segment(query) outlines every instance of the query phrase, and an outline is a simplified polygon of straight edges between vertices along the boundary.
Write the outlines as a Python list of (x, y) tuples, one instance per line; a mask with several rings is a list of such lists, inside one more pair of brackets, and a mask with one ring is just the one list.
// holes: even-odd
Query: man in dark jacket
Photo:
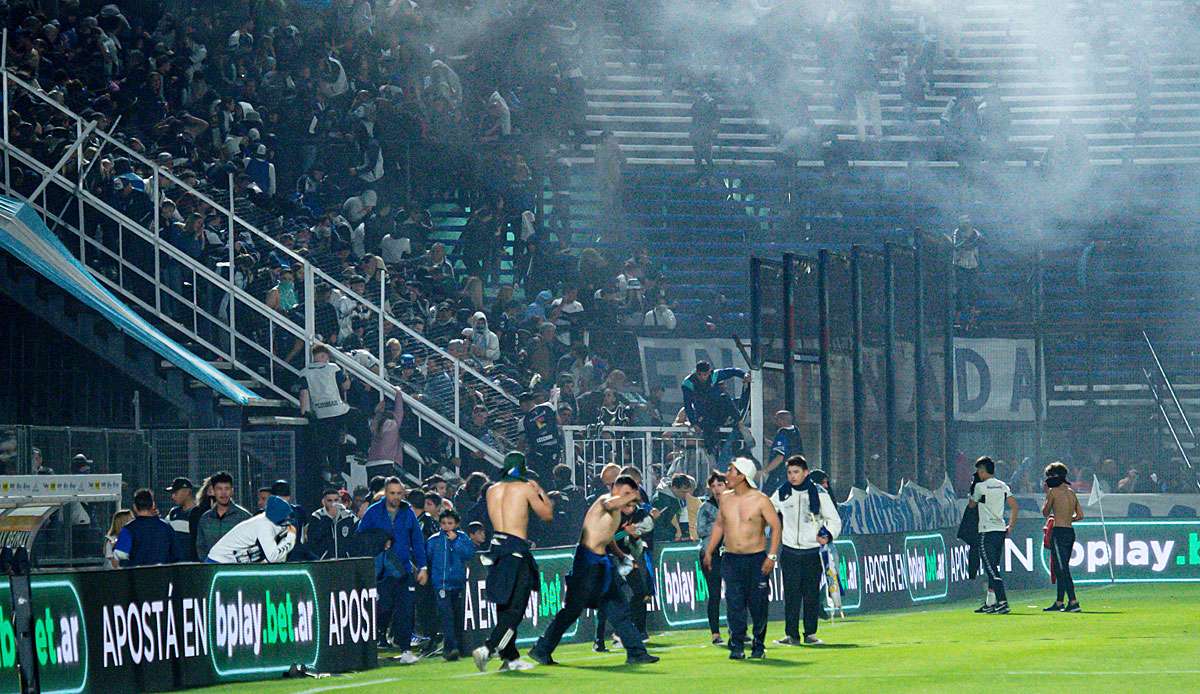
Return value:
[(414, 664), (419, 660), (411, 651), (412, 634), (415, 615), (415, 585), (425, 585), (428, 579), (428, 566), (425, 541), (414, 513), (404, 498), (405, 487), (398, 477), (389, 477), (384, 485), (384, 498), (369, 507), (359, 523), (356, 534), (365, 547), (376, 548), (381, 612), (391, 613), (390, 630), (393, 645), (403, 650), (398, 659), (401, 664)]
[(314, 559), (333, 559), (354, 556), (357, 548), (356, 535), (358, 520), (341, 504), (339, 491), (330, 487), (322, 492), (321, 507), (312, 513), (304, 532), (304, 545)]
[(114, 548), (114, 554), (122, 567), (132, 567), (174, 563), (178, 561), (175, 533), (171, 526), (159, 517), (153, 494), (149, 489), (140, 489), (134, 494), (133, 505), (135, 518), (121, 530)]
[(745, 387), (749, 386), (751, 377), (750, 373), (737, 368), (727, 368), (714, 370), (708, 361), (699, 361), (696, 365), (695, 371), (686, 378), (681, 385), (684, 407), (689, 423), (703, 434), (706, 449), (714, 453), (720, 441), (719, 429), (731, 420), (737, 421), (739, 414), (734, 400), (719, 387), (722, 382), (731, 378), (740, 377)]

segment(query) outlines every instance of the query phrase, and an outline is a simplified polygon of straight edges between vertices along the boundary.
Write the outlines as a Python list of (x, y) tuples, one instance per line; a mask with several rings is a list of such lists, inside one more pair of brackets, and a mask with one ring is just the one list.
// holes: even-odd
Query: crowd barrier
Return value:
[[(968, 546), (956, 538), (957, 527), (934, 531), (851, 536), (836, 541), (838, 571), (844, 591), (843, 608), (848, 615), (899, 609), (982, 596), (986, 586), (982, 574), (971, 580), (968, 573)], [(1076, 582), (1082, 585), (1103, 583), (1200, 582), (1200, 520), (1111, 519), (1105, 524), (1090, 519), (1077, 523), (1077, 544), (1071, 561)], [(654, 548), (655, 595), (648, 616), (648, 631), (706, 628), (706, 603), (711, 594), (700, 570), (700, 546), (694, 543), (664, 543)], [(1007, 539), (1003, 564), (1008, 589), (1044, 589), (1051, 598), (1048, 551), (1043, 548), (1041, 518), (1019, 520), (1012, 536)], [(570, 571), (573, 548), (534, 550), (542, 573), (538, 592), (532, 596), (519, 635), (518, 645), (528, 646), (543, 632), (562, 602), (566, 574)], [(481, 643), (494, 623), (495, 612), (483, 596), (486, 568), (474, 561), (469, 568), (465, 616), (466, 640), (473, 645)], [(586, 642), (594, 639), (595, 615), (590, 609), (567, 633), (563, 641)], [(777, 567), (770, 581), (770, 619), (783, 619), (782, 574)]]
[[(278, 678), (296, 663), (318, 672), (342, 672), (376, 667), (374, 563), (368, 559), (274, 565), (231, 565), (189, 564), (121, 570), (94, 570), (41, 574), (32, 577), (33, 638), (42, 692), (76, 693), (86, 691), (165, 691), (212, 685), (234, 680)], [(10, 586), (7, 579), (0, 580), (0, 692), (20, 692)]]
[[(110, 571), (98, 570), (37, 574), (32, 578), (33, 638), (43, 691), (66, 693), (89, 691), (166, 691), (238, 680), (277, 678), (297, 663), (319, 672), (342, 672), (375, 668), (378, 598), (371, 559), (323, 562), (227, 566), (192, 564)], [(983, 596), (985, 579), (968, 577), (968, 549), (951, 530), (853, 536), (836, 540), (837, 568), (844, 591), (843, 608), (848, 615), (899, 609)], [(1076, 524), (1078, 540), (1071, 561), (1079, 584), (1200, 582), (1200, 519), (1113, 519), (1106, 523), (1089, 519)], [(707, 600), (713, 597), (701, 573), (698, 543), (664, 543), (654, 548), (655, 595), (648, 615), (650, 632), (704, 627)], [(517, 643), (527, 647), (542, 633), (562, 603), (574, 548), (534, 550), (542, 572), (537, 591), (530, 600)], [(1019, 521), (1002, 558), (1009, 589), (1050, 589), (1047, 552), (1042, 548), (1042, 523), (1037, 518)], [(475, 559), (468, 568), (464, 624), (468, 648), (480, 644), (495, 622), (495, 608), (483, 597), (487, 570)], [(18, 692), (17, 647), (8, 580), (0, 580), (0, 693)], [(595, 616), (590, 610), (564, 637), (570, 643), (594, 639)], [(778, 568), (770, 580), (770, 616), (782, 619), (782, 577)]]

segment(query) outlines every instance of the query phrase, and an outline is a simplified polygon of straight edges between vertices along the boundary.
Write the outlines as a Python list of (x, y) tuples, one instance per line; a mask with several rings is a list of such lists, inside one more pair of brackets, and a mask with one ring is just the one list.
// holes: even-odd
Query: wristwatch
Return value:
[(777, 561), (779, 555), (775, 554), (767, 554), (767, 559), (773, 562)]

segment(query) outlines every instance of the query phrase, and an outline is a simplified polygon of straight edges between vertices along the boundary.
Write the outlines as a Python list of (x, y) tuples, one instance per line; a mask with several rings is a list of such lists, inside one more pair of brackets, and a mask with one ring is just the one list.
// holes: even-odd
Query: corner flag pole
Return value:
[(1113, 559), (1111, 555), (1111, 551), (1102, 501), (1104, 495), (1100, 488), (1100, 483), (1097, 476), (1093, 475), (1092, 489), (1087, 502), (1087, 506), (1098, 505), (1099, 507), (1102, 526), (1106, 547), (1110, 547), (1110, 556), (1108, 561), (1108, 565), (1110, 574), (1110, 581), (1115, 584), (1115, 575), (1113, 567)]

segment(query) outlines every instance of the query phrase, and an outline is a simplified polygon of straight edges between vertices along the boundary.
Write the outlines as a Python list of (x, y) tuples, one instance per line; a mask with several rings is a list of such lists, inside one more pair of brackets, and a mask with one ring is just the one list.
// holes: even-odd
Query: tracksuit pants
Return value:
[(767, 628), (769, 585), (770, 576), (762, 574), (762, 565), (766, 558), (766, 553), (738, 554), (726, 552), (722, 558), (722, 578), (725, 585), (725, 595), (727, 606), (727, 619), (730, 631), (729, 648), (735, 652), (744, 651), (746, 638), (748, 610), (753, 626), (752, 649), (761, 649), (764, 645)]
[(997, 603), (1008, 602), (1001, 572), (1001, 564), (1005, 542), (1006, 532), (1002, 530), (981, 533), (981, 563), (987, 575), (989, 589), (995, 593)]
[(821, 596), (820, 585), (823, 571), (818, 548), (802, 550), (784, 546), (781, 551), (781, 565), (784, 586), (785, 632), (788, 637), (798, 640), (801, 636), (799, 629), (800, 617), (803, 612), (804, 636), (814, 635), (817, 631)]

